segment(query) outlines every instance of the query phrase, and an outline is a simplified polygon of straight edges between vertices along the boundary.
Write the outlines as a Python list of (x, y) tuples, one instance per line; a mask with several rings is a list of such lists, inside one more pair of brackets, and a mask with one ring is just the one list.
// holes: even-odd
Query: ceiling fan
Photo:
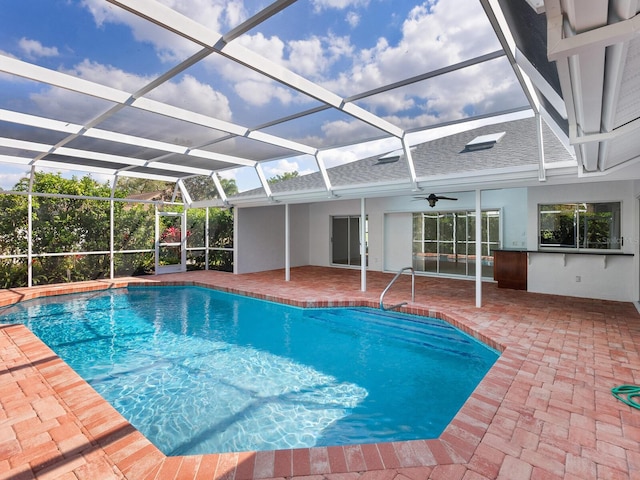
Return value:
[(458, 199), (456, 198), (449, 197), (443, 196), (438, 196), (432, 193), (429, 196), (425, 197), (413, 197), (416, 199), (423, 199), (428, 201), (430, 207), (434, 207), (438, 200), (452, 200), (456, 201)]

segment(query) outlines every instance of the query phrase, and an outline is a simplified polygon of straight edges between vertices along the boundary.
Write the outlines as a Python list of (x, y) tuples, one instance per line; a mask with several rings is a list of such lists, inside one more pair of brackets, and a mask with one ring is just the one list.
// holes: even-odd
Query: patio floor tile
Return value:
[[(616, 400), (609, 391), (615, 385), (640, 382), (640, 316), (634, 304), (537, 294), (497, 288), (492, 282), (483, 284), (483, 307), (475, 307), (475, 283), (464, 280), (416, 277), (416, 301), (405, 306), (404, 311), (440, 317), (502, 352), (501, 357), (439, 439), (339, 447), (321, 447), (282, 451), (165, 457), (25, 327), (0, 325), (0, 478), (117, 479), (211, 479), (246, 480), (281, 477), (311, 480), (347, 480), (506, 479), (510, 480), (595, 479), (631, 479), (640, 476), (640, 412)], [(290, 282), (284, 281), (284, 270), (236, 276), (219, 272), (199, 272), (0, 291), (0, 306), (52, 294), (102, 290), (137, 283), (157, 285), (199, 285), (300, 306), (363, 305), (377, 307), (380, 293), (394, 275), (367, 271), (367, 292), (360, 292), (360, 271), (317, 267), (292, 268)], [(408, 300), (409, 276), (399, 279), (384, 301), (393, 304)]]

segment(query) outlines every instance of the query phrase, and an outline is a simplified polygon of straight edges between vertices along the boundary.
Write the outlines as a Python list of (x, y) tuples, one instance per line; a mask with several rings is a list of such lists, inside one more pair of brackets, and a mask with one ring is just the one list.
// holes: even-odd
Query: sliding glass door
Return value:
[(332, 218), (332, 231), (331, 235), (332, 255), (331, 253), (332, 264), (343, 265), (357, 266), (361, 265), (360, 242), (360, 226), (361, 216), (336, 216)]
[[(476, 220), (475, 212), (471, 211), (461, 212), (427, 212), (415, 213), (413, 217), (413, 266), (415, 270), (446, 275), (454, 275), (471, 276), (475, 275), (476, 251), (476, 242), (475, 238)], [(482, 211), (482, 224), (481, 228), (482, 236), (482, 275), (486, 277), (493, 277), (493, 262), (492, 249), (498, 248), (500, 244), (500, 215), (498, 210)]]

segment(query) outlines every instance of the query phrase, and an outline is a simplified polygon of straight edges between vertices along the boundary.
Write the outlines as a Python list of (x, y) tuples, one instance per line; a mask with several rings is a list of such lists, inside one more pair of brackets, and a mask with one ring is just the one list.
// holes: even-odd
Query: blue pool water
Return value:
[(174, 455), (354, 444), (438, 437), (497, 358), (499, 354), (441, 320), (359, 308), (302, 309), (197, 287), (156, 287), (121, 289), (97, 293), (61, 296), (21, 303), (1, 310), (0, 323), (24, 323), (166, 454)]

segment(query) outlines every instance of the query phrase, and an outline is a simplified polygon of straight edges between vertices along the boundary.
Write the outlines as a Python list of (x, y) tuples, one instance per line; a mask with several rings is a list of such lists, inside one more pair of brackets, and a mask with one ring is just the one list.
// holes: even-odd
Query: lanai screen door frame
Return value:
[[(186, 243), (187, 235), (187, 231), (186, 208), (181, 212), (164, 212), (156, 208), (155, 245), (155, 273), (160, 274), (186, 272), (187, 256), (187, 247)], [(180, 229), (180, 241), (167, 242), (162, 240), (161, 223), (161, 217), (171, 217), (175, 218), (179, 217)], [(180, 262), (166, 265), (161, 265), (162, 253), (168, 249), (174, 249), (179, 248), (179, 256)]]

